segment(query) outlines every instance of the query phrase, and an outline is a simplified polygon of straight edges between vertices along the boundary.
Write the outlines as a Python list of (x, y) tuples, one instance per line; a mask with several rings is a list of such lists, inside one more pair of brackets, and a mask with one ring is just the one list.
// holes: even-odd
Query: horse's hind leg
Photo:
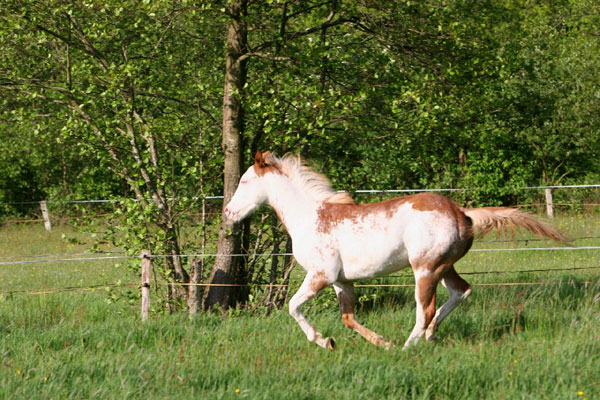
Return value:
[(444, 318), (448, 316), (460, 303), (470, 295), (471, 291), (470, 285), (460, 277), (452, 266), (445, 273), (442, 279), (442, 284), (446, 287), (450, 294), (449, 299), (436, 311), (435, 315), (427, 328), (426, 335), (426, 340), (434, 340), (435, 338), (434, 334), (437, 328)]
[(437, 273), (426, 268), (419, 268), (414, 270), (416, 284), (415, 287), (416, 313), (416, 320), (415, 325), (409, 337), (405, 343), (403, 348), (405, 349), (413, 345), (417, 344), (419, 340), (425, 336), (426, 330), (434, 317), (435, 311), (435, 303), (436, 289), (439, 279)]
[(343, 322), (345, 326), (357, 332), (374, 345), (388, 349), (394, 347), (392, 343), (388, 341), (383, 337), (365, 327), (356, 321), (354, 308), (355, 304), (354, 285), (351, 283), (346, 284), (337, 282), (333, 284), (338, 300)]
[(309, 323), (301, 312), (301, 306), (307, 301), (315, 297), (320, 291), (331, 283), (322, 272), (309, 272), (306, 276), (302, 284), (299, 289), (289, 302), (289, 313), (297, 322), (310, 342), (314, 342), (323, 347), (332, 351), (336, 343), (330, 338), (325, 338)]

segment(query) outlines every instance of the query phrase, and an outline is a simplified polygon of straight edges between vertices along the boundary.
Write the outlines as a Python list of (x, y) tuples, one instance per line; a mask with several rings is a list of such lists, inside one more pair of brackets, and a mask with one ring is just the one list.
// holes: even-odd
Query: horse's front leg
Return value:
[(294, 318), (301, 328), (310, 342), (314, 342), (321, 346), (330, 350), (334, 350), (335, 344), (334, 339), (323, 337), (307, 320), (301, 312), (301, 306), (307, 301), (313, 298), (327, 286), (333, 282), (333, 279), (328, 279), (325, 273), (321, 272), (308, 272), (302, 284), (299, 289), (289, 302), (289, 313)]

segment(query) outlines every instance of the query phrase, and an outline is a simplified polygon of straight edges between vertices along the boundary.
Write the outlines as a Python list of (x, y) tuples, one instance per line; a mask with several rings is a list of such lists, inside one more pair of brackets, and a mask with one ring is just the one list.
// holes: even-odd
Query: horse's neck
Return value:
[(304, 192), (292, 184), (288, 177), (278, 175), (271, 175), (269, 185), (271, 189), (268, 193), (268, 203), (276, 212), (279, 218), (286, 229), (291, 235), (305, 229), (308, 222), (312, 221), (316, 216), (316, 212), (319, 204)]

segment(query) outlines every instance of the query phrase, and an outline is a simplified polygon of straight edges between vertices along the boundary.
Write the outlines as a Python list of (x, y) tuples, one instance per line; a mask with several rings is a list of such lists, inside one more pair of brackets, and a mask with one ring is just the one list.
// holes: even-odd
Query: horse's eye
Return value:
[(245, 184), (249, 182), (246, 180), (242, 180), (241, 179), (240, 184)]

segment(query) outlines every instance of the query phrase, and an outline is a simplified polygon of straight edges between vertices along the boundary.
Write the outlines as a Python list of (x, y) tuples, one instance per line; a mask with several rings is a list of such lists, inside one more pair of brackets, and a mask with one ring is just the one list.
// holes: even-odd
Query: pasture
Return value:
[[(169, 315), (155, 311), (145, 325), (140, 323), (137, 293), (138, 276), (116, 260), (38, 263), (0, 266), (0, 398), (29, 398), (62, 399), (90, 398), (321, 399), (389, 398), (398, 399), (592, 399), (600, 397), (600, 287), (599, 250), (555, 251), (471, 252), (456, 265), (460, 274), (474, 286), (473, 294), (439, 326), (438, 343), (423, 343), (406, 351), (400, 350), (414, 323), (414, 300), (412, 287), (357, 287), (357, 318), (365, 325), (393, 341), (398, 347), (389, 351), (375, 347), (342, 325), (333, 290), (329, 289), (304, 308), (308, 319), (324, 334), (337, 339), (337, 350), (330, 352), (308, 342), (286, 309), (266, 314), (247, 310), (201, 314), (191, 322), (186, 314)], [(90, 239), (63, 226), (47, 233), (41, 225), (4, 227), (0, 229), (0, 261), (10, 261), (12, 256), (78, 253), (90, 247)], [(554, 225), (577, 239), (575, 246), (600, 246), (600, 216), (574, 215), (557, 218)], [(474, 249), (540, 247), (555, 247), (545, 242), (499, 241), (492, 235), (475, 243)], [(362, 283), (412, 283), (412, 277), (405, 271), (395, 276)], [(98, 285), (95, 289), (38, 294), (46, 289)], [(438, 305), (448, 297), (444, 288), (438, 288)], [(304, 273), (297, 266), (293, 284), (297, 286)], [(518, 272), (537, 269), (561, 269), (554, 272)], [(482, 275), (471, 272), (514, 271)], [(506, 282), (514, 285), (496, 286), (495, 282)], [(65, 241), (62, 234), (78, 239)]]

